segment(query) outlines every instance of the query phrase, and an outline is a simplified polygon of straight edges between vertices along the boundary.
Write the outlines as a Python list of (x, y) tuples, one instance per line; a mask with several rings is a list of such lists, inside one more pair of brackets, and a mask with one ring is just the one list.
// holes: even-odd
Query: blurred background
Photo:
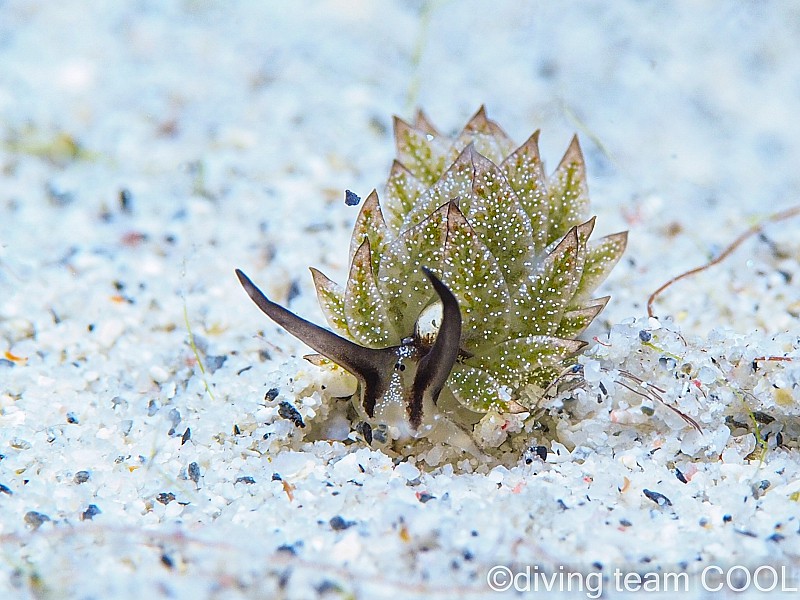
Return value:
[[(256, 243), (261, 253), (289, 254), (289, 265), (319, 262), (341, 280), (345, 267), (340, 260), (356, 210), (341, 206), (345, 187), (361, 195), (382, 187), (392, 156), (391, 115), (409, 118), (421, 106), (443, 131), (455, 132), (481, 104), (519, 142), (539, 127), (545, 164), (555, 166), (574, 131), (579, 134), (588, 163), (589, 183), (600, 232), (631, 229), (627, 267), (621, 267), (609, 283), (616, 299), (605, 314), (611, 321), (642, 313), (645, 296), (668, 277), (710, 258), (755, 219), (798, 202), (800, 183), (800, 8), (791, 3), (663, 2), (612, 3), (591, 0), (579, 3), (443, 1), (216, 2), (211, 0), (60, 3), (6, 0), (0, 3), (0, 129), (3, 176), (0, 192), (1, 235), (8, 240), (21, 226), (29, 233), (0, 251), (8, 264), (69, 245), (57, 234), (40, 237), (36, 227), (48, 221), (43, 212), (59, 206), (56, 221), (71, 234), (94, 228), (90, 218), (115, 204), (121, 189), (129, 193), (139, 219), (160, 221), (185, 208), (192, 197), (207, 198), (205, 230), (231, 246), (232, 258), (244, 258)], [(680, 302), (668, 298), (661, 313), (682, 314), (691, 328), (695, 311), (723, 310), (725, 294), (709, 304), (692, 300), (698, 288), (682, 288)], [(311, 228), (320, 244), (296, 262), (298, 232)], [(748, 248), (735, 270), (746, 271)], [(726, 295), (745, 283), (725, 283)], [(309, 277), (297, 284), (309, 291)]]

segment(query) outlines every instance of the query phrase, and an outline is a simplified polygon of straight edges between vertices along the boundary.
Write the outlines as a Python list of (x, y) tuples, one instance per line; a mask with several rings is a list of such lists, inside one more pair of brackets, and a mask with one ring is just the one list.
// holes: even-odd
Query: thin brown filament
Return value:
[(723, 261), (739, 247), (746, 240), (756, 234), (761, 232), (766, 224), (782, 221), (795, 216), (800, 215), (800, 205), (773, 214), (752, 226), (740, 235), (721, 253), (716, 257), (704, 265), (694, 268), (672, 278), (658, 288), (649, 296), (647, 304), (647, 312), (649, 317), (654, 317), (653, 304), (656, 298), (665, 290), (673, 284), (680, 280), (691, 276), (701, 272)]

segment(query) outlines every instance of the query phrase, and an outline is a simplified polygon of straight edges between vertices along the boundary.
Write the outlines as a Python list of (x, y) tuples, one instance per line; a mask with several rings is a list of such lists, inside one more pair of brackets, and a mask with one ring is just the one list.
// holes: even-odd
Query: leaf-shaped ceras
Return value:
[(426, 424), (444, 413), (464, 427), (478, 421), (483, 413), (532, 407), (555, 377), (572, 362), (585, 343), (577, 338), (604, 307), (609, 297), (593, 298), (593, 293), (625, 251), (626, 232), (589, 242), (596, 220), (589, 218), (584, 160), (576, 137), (551, 177), (546, 176), (539, 153), (537, 132), (518, 148), (481, 108), (454, 140), (441, 135), (420, 111), (413, 125), (395, 118), (397, 155), (390, 172), (383, 204), (375, 191), (363, 203), (352, 234), (348, 280), (342, 288), (315, 269), (311, 269), (322, 310), (333, 332), (315, 326), (266, 299), (241, 272), (238, 276), (252, 298), (268, 316), (312, 348), (357, 376), (361, 384), (356, 403), (362, 417), (395, 426), (400, 418), (410, 426), (398, 428), (415, 436), (426, 432)]

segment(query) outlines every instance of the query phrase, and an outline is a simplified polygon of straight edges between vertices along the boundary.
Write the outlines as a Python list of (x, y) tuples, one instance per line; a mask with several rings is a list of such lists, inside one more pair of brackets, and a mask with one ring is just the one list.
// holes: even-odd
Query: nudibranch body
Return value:
[(583, 156), (575, 137), (551, 177), (546, 177), (538, 149), (538, 131), (518, 148), (481, 108), (454, 140), (441, 135), (420, 111), (413, 125), (396, 118), (394, 126), (398, 157), (393, 163), (382, 202), (374, 190), (363, 203), (352, 233), (348, 280), (342, 288), (312, 267), (312, 273), (321, 307), (333, 332), (310, 323), (267, 299), (241, 271), (236, 272), (249, 295), (269, 317), (325, 357), (352, 373), (361, 382), (356, 407), (365, 420), (393, 427), (397, 437), (425, 435), (444, 413), (450, 421), (466, 427), (488, 412), (518, 412), (532, 409), (547, 386), (570, 364), (586, 342), (577, 339), (607, 303), (608, 297), (595, 298), (591, 295), (623, 254), (627, 237), (624, 231), (589, 242), (595, 218), (587, 218), (588, 200)]

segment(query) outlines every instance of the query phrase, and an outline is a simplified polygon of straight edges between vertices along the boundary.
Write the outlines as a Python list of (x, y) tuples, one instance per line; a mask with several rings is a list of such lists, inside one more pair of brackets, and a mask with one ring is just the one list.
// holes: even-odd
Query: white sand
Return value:
[[(522, 590), (556, 574), (554, 597), (596, 597), (598, 581), (607, 597), (626, 597), (637, 572), (669, 588), (663, 573), (691, 573), (689, 595), (702, 598), (718, 573), (734, 567), (730, 583), (757, 594), (743, 567), (759, 571), (759, 585), (800, 588), (800, 390), (800, 243), (798, 219), (771, 225), (715, 269), (675, 285), (655, 304), (660, 323), (645, 318), (647, 294), (669, 278), (712, 257), (757, 219), (800, 202), (800, 34), (800, 9), (789, 3), (610, 3), (436, 2), (217, 2), (205, 0), (124, 3), (12, 0), (0, 3), (0, 535), (0, 598), (411, 598), (494, 597), (486, 578), (495, 564), (509, 568)], [(243, 268), (274, 297), (302, 315), (322, 323), (307, 267), (312, 264), (342, 282), (355, 209), (343, 204), (345, 188), (362, 195), (383, 184), (392, 157), (391, 114), (409, 118), (418, 104), (446, 131), (460, 127), (482, 102), (517, 141), (541, 127), (543, 155), (554, 166), (575, 130), (582, 137), (599, 234), (630, 229), (629, 250), (603, 289), (614, 297), (592, 333), (601, 340), (583, 358), (588, 385), (571, 400), (550, 405), (562, 444), (552, 444), (546, 463), (528, 454), (506, 467), (466, 462), (429, 471), (423, 459), (400, 464), (362, 445), (304, 441), (305, 432), (278, 416), (278, 402), (289, 400), (309, 423), (322, 408), (324, 375), (299, 357), (307, 350), (257, 312), (235, 280), (233, 267)], [(660, 388), (665, 399), (701, 424), (702, 436), (658, 402), (651, 408), (615, 381), (621, 368)], [(197, 366), (184, 315), (188, 320), (207, 372)], [(760, 356), (790, 357), (792, 361), (764, 361), (752, 367)], [(756, 433), (767, 441), (758, 461)]]

